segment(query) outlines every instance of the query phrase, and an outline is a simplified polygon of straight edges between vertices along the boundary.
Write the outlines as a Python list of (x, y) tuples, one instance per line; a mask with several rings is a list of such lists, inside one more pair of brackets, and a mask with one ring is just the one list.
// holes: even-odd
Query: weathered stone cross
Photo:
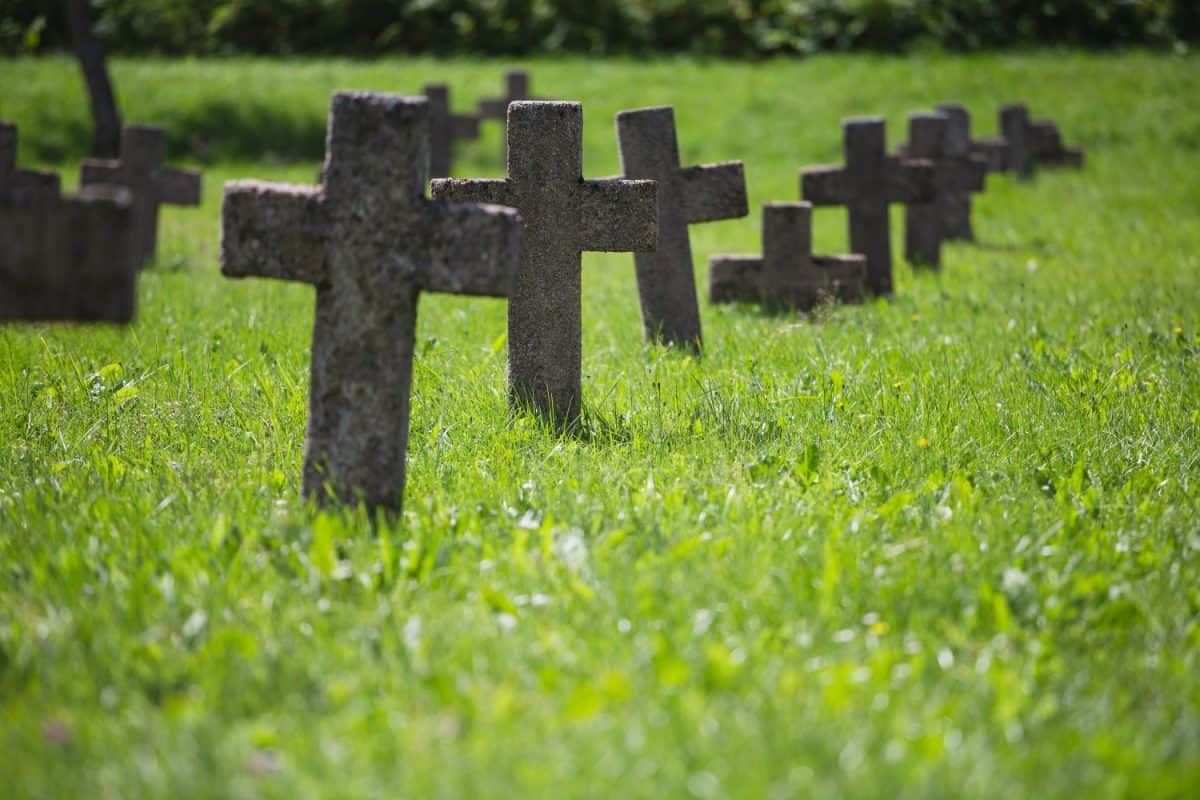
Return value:
[[(511, 70), (505, 73), (505, 95), (501, 97), (486, 97), (479, 100), (477, 106), (477, 114), (481, 120), (497, 120), (507, 125), (507, 113), (509, 105), (515, 101), (532, 99), (529, 89), (530, 81), (528, 73), (523, 70)], [(507, 156), (507, 134), (501, 136), (501, 162), (506, 164)]]
[(154, 126), (130, 125), (123, 128), (121, 139), (121, 157), (117, 159), (84, 159), (81, 168), (81, 185), (116, 185), (129, 189), (133, 197), (135, 234), (140, 262), (145, 263), (153, 259), (156, 251), (159, 205), (164, 204), (199, 206), (201, 195), (201, 180), (199, 171), (164, 167), (165, 143), (162, 129)]
[(368, 506), (400, 508), (403, 494), (415, 325), (419, 292), (430, 291), (500, 297), (508, 294), (517, 265), (519, 229), (516, 213), (510, 209), (431, 202), (424, 195), (429, 153), (429, 107), (424, 99), (372, 93), (335, 93), (332, 99), (322, 184), (314, 187), (236, 180), (226, 185), (222, 214), (222, 271), (227, 277), (265, 277), (307, 283), (316, 287), (316, 313), (312, 343), (311, 387), (303, 492), (319, 500), (361, 498)]
[(449, 88), (446, 84), (431, 84), (424, 87), (424, 94), (429, 103), (431, 132), (430, 153), (430, 177), (448, 177), (451, 173), (453, 153), (453, 143), (457, 140), (477, 139), (479, 132), (479, 117), (473, 114), (456, 114), (451, 111)]
[[(934, 109), (948, 117), (948, 141), (958, 148), (958, 143), (965, 139), (970, 154), (981, 158), (985, 161), (988, 172), (1003, 172), (1007, 170), (1008, 144), (1002, 136), (983, 137), (978, 139), (971, 139), (971, 120), (969, 111), (962, 105), (954, 103), (945, 103), (936, 105)], [(968, 229), (961, 229), (951, 238), (973, 239), (973, 235)], [(970, 197), (966, 194), (966, 217), (969, 221)]]
[[(971, 156), (965, 142), (960, 137), (951, 141), (949, 119), (941, 113), (917, 113), (909, 116), (909, 140), (905, 153), (910, 157), (928, 160), (933, 166), (934, 197), (927, 203), (911, 203), (906, 206), (906, 224), (905, 247), (906, 258), (911, 264), (940, 268), (941, 241), (953, 230), (961, 230), (964, 224), (969, 231), (969, 192), (983, 191), (986, 172), (986, 162), (980, 157)], [(965, 197), (967, 220), (962, 218)]]
[(1029, 180), (1034, 174), (1035, 163), (1029, 137), (1030, 120), (1027, 108), (1024, 104), (1010, 104), (999, 107), (999, 130), (1007, 146), (1005, 166), (1007, 171), (1014, 173), (1019, 180)]
[(653, 253), (635, 253), (635, 260), (643, 323), (647, 339), (698, 350), (703, 341), (688, 228), (690, 224), (747, 216), (748, 210), (743, 163), (738, 161), (688, 167), (680, 167), (673, 110), (668, 106), (619, 112), (616, 121), (624, 177), (631, 179), (652, 179), (657, 181), (657, 247)]
[(902, 159), (887, 154), (885, 123), (879, 116), (843, 120), (844, 167), (821, 167), (805, 169), (801, 174), (801, 196), (817, 206), (844, 205), (848, 208), (850, 249), (867, 257), (867, 291), (884, 296), (892, 292), (892, 267), (889, 218), (889, 203), (929, 202), (933, 195), (933, 167), (928, 161)]
[(581, 251), (651, 250), (655, 245), (655, 181), (587, 180), (582, 179), (582, 106), (574, 102), (515, 102), (509, 107), (507, 125), (508, 147), (508, 178), (496, 180), (435, 180), (431, 186), (434, 198), (494, 203), (519, 209), (522, 221), (521, 263), (508, 312), (509, 397), (515, 407), (529, 407), (563, 427), (575, 428), (581, 412)]
[(60, 190), (60, 178), (57, 173), (20, 169), (16, 166), (18, 131), (15, 125), (0, 120), (0, 197), (16, 198), (32, 194), (46, 193), (56, 196)]
[(762, 224), (763, 256), (717, 254), (710, 257), (710, 299), (711, 303), (750, 302), (760, 303), (772, 312), (789, 310), (808, 311), (820, 303), (832, 300), (844, 303), (862, 302), (866, 272), (866, 258), (860, 254), (830, 256), (812, 255), (811, 203), (769, 203), (764, 205)]

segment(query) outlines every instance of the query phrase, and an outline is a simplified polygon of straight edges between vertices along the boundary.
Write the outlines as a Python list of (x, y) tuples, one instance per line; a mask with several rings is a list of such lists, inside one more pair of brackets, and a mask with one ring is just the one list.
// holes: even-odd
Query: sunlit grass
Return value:
[[(839, 117), (883, 113), (897, 143), (908, 111), (955, 99), (973, 109), (977, 134), (993, 133), (996, 104), (1022, 98), (1089, 152), (1086, 171), (1043, 174), (1031, 185), (994, 177), (975, 209), (979, 244), (950, 246), (941, 276), (898, 268), (895, 299), (794, 320), (704, 306), (706, 355), (696, 360), (642, 344), (631, 256), (584, 257), (584, 387), (590, 438), (562, 439), (504, 409), (504, 304), (432, 295), (422, 297), (404, 519), (374, 528), (360, 511), (317, 515), (298, 499), (313, 296), (305, 287), (221, 279), (217, 266), (221, 183), (239, 176), (314, 181), (331, 89), (410, 91), (444, 78), (459, 109), (499, 89), (503, 64), (468, 62), (117, 61), (114, 71), (127, 119), (165, 123), (175, 159), (206, 162), (204, 207), (164, 212), (158, 265), (141, 276), (139, 323), (127, 330), (57, 326), (0, 328), (0, 797), (587, 796), (1187, 797), (1200, 787), (1200, 512), (1197, 508), (1200, 365), (1200, 72), (1194, 59), (1061, 53), (965, 58), (830, 58), (758, 64), (564, 61), (531, 63), (535, 93), (584, 102), (587, 175), (617, 172), (612, 115), (622, 107), (675, 104), (684, 163), (744, 158), (754, 212), (749, 219), (692, 227), (700, 286), (709, 253), (758, 251), (760, 203), (797, 198), (797, 168), (840, 159)], [(22, 160), (58, 166), (74, 184), (88, 131), (75, 65), (57, 60), (0, 62), (0, 116), (21, 125)], [(499, 132), (461, 150), (456, 175), (498, 175)], [(816, 212), (818, 250), (845, 248), (843, 213)]]

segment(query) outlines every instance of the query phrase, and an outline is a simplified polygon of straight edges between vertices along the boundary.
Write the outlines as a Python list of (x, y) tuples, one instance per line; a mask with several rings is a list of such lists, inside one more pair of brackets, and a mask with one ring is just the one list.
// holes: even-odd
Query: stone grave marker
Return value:
[(127, 189), (110, 186), (84, 187), (78, 194), (62, 195), (39, 184), (18, 192), (0, 189), (0, 320), (32, 322), (98, 322), (129, 323), (134, 317), (138, 266), (132, 198)]
[(430, 177), (447, 177), (452, 173), (453, 145), (455, 141), (477, 139), (479, 131), (479, 116), (472, 114), (456, 114), (451, 111), (449, 87), (444, 84), (431, 84), (424, 87), (424, 94), (429, 103), (429, 110), (431, 131), (430, 150)]
[(639, 252), (634, 254), (645, 338), (698, 351), (703, 341), (688, 228), (689, 224), (742, 217), (748, 213), (743, 163), (735, 161), (681, 168), (673, 110), (669, 106), (623, 111), (615, 116), (624, 178), (657, 180), (657, 246), (655, 252)]
[(887, 155), (885, 121), (877, 116), (843, 120), (843, 143), (845, 166), (806, 168), (801, 173), (801, 196), (816, 206), (843, 205), (848, 208), (850, 250), (867, 258), (867, 291), (874, 294), (886, 295), (892, 292), (892, 267), (889, 220), (889, 204), (894, 203), (928, 202), (933, 196), (933, 167), (928, 161), (907, 159)]
[[(514, 101), (535, 99), (530, 94), (530, 78), (528, 72), (524, 70), (510, 70), (505, 73), (505, 94), (500, 97), (486, 97), (478, 100), (477, 111), (478, 117), (482, 120), (496, 120), (506, 125), (508, 107)], [(501, 138), (501, 163), (506, 163), (508, 139), (506, 132)]]
[(1027, 107), (1022, 104), (1006, 104), (999, 109), (999, 128), (1007, 146), (1006, 159), (1006, 171), (1012, 172), (1019, 180), (1028, 180), (1032, 178), (1035, 165), (1029, 139), (1030, 120)]
[(164, 133), (160, 127), (145, 125), (127, 125), (122, 130), (120, 159), (84, 159), (81, 168), (81, 186), (114, 185), (128, 188), (133, 196), (135, 234), (142, 264), (151, 261), (156, 253), (159, 206), (163, 204), (198, 206), (201, 198), (201, 176), (197, 170), (164, 167), (165, 149)]
[(763, 252), (762, 256), (717, 254), (710, 257), (710, 300), (713, 304), (736, 302), (760, 303), (769, 311), (809, 311), (822, 302), (858, 303), (863, 300), (866, 275), (866, 258), (859, 254), (830, 256), (812, 255), (812, 205), (807, 202), (793, 203), (769, 203), (764, 205), (762, 224)]
[(1064, 146), (1057, 123), (1047, 120), (1033, 120), (1028, 133), (1034, 161), (1037, 166), (1082, 168), (1084, 159), (1083, 151), (1079, 148)]
[(423, 291), (502, 297), (509, 293), (518, 260), (519, 223), (512, 209), (429, 201), (424, 193), (429, 161), (429, 105), (424, 99), (385, 94), (338, 92), (332, 98), (322, 183), (314, 187), (239, 180), (226, 184), (222, 213), (221, 271), (228, 277), (265, 277), (311, 284), (316, 288), (309, 415), (303, 482), (304, 495), (321, 501), (361, 499), (370, 507), (400, 508), (403, 499), (413, 353), (418, 296)]
[[(983, 159), (986, 165), (987, 172), (1003, 172), (1007, 170), (1008, 144), (1002, 136), (983, 137), (974, 140), (971, 136), (971, 120), (969, 111), (961, 104), (953, 103), (943, 103), (936, 106), (935, 110), (947, 116), (949, 121), (948, 142), (957, 148), (959, 141), (965, 139), (970, 154)], [(951, 238), (973, 239), (973, 235), (963, 230)], [(969, 219), (970, 198), (968, 194), (966, 198), (966, 207)]]
[(507, 125), (508, 147), (508, 178), (493, 180), (436, 180), (431, 187), (434, 198), (492, 203), (518, 208), (522, 219), (521, 263), (508, 311), (509, 397), (514, 407), (528, 407), (563, 427), (575, 429), (581, 412), (581, 251), (645, 251), (655, 248), (656, 183), (648, 180), (583, 180), (582, 175), (582, 106), (576, 102), (516, 102), (509, 106)]
[[(946, 115), (936, 112), (911, 114), (909, 118), (909, 140), (906, 151), (909, 156), (929, 161), (933, 167), (934, 196), (930, 202), (906, 204), (905, 251), (907, 260), (912, 264), (940, 268), (941, 243), (951, 230), (970, 229), (969, 208), (969, 192), (983, 190), (987, 164), (982, 158), (970, 155), (965, 141), (958, 137), (951, 140), (949, 119)], [(967, 218), (963, 219), (964, 196)]]

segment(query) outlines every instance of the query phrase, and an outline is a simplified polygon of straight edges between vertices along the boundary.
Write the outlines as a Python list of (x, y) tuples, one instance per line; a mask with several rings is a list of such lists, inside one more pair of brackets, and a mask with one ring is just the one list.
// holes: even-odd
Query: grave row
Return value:
[[(333, 94), (320, 184), (308, 186), (245, 180), (226, 183), (222, 211), (221, 266), (226, 277), (265, 277), (311, 284), (317, 290), (303, 493), (318, 500), (359, 498), (371, 507), (399, 508), (403, 494), (417, 301), (422, 291), (508, 298), (509, 402), (571, 431), (579, 425), (581, 406), (581, 252), (634, 251), (645, 336), (699, 353), (702, 340), (688, 229), (690, 224), (745, 216), (749, 212), (742, 162), (680, 166), (673, 109), (662, 107), (620, 112), (616, 122), (623, 176), (590, 180), (582, 178), (582, 105), (570, 102), (506, 101), (506, 178), (489, 180), (433, 179), (430, 200), (425, 192), (444, 106), (426, 99), (374, 93)], [(772, 310), (807, 310), (824, 301), (853, 302), (892, 291), (888, 205), (906, 205), (906, 253), (911, 262), (937, 268), (943, 238), (971, 239), (970, 193), (983, 190), (985, 172), (1001, 170), (1028, 177), (1037, 164), (1081, 164), (1082, 154), (1064, 147), (1052, 123), (1033, 123), (1020, 105), (1001, 109), (1001, 137), (972, 141), (966, 109), (944, 105), (936, 113), (911, 116), (908, 143), (888, 155), (882, 118), (855, 118), (843, 122), (844, 166), (807, 168), (799, 175), (803, 202), (765, 205), (762, 256), (714, 255), (710, 260), (710, 300), (760, 302)], [(153, 252), (157, 210), (161, 202), (199, 202), (199, 176), (164, 168), (160, 131), (127, 129), (119, 162), (84, 164), (81, 193), (64, 197), (56, 176), (15, 169), (15, 129), (0, 127), (0, 306), (5, 318), (71, 318), (126, 320), (131, 316), (135, 271)], [(814, 205), (845, 205), (848, 211), (852, 255), (813, 256), (810, 216)], [(58, 306), (41, 306), (41, 297), (57, 298)]]

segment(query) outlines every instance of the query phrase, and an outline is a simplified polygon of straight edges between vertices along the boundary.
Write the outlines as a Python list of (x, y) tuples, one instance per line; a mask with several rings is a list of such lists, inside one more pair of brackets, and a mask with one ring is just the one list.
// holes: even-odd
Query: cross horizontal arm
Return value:
[(688, 224), (743, 217), (748, 214), (748, 206), (744, 168), (742, 161), (732, 161), (713, 164), (692, 166), (681, 169), (679, 175), (684, 205), (685, 218)]
[(579, 225), (579, 250), (613, 252), (620, 251), (651, 252), (655, 250), (657, 239), (657, 182), (650, 180), (589, 180), (581, 183), (578, 197)]
[(436, 200), (442, 200), (459, 203), (483, 203), (497, 205), (512, 205), (512, 194), (508, 181), (501, 179), (434, 179), (431, 183), (431, 196)]
[(226, 183), (222, 209), (221, 265), (226, 277), (262, 277), (301, 282), (317, 285), (327, 281), (326, 260), (329, 232), (319, 187), (314, 187), (243, 180)]
[(498, 297), (509, 297), (519, 263), (520, 253), (520, 219), (516, 210), (498, 205), (454, 204), (434, 201), (429, 208), (436, 215), (427, 254), (427, 264), (423, 265), (417, 283), (423, 290), (448, 293)]
[(804, 200), (819, 206), (842, 205), (850, 199), (849, 185), (844, 168), (833, 166), (822, 166), (801, 170), (801, 194)]
[(887, 200), (894, 202), (927, 202), (932, 200), (935, 194), (935, 171), (933, 162), (926, 159), (905, 159), (891, 158), (888, 163)]
[(988, 165), (986, 159), (981, 156), (973, 155), (963, 159), (952, 162), (949, 175), (952, 183), (951, 190), (958, 191), (978, 192), (984, 190)]
[(183, 206), (198, 206), (201, 201), (201, 176), (199, 171), (187, 169), (178, 169), (168, 168), (162, 170), (159, 196), (160, 202)]
[(1007, 170), (1009, 147), (1006, 141), (1000, 137), (989, 137), (973, 141), (970, 146), (971, 154), (981, 156), (986, 162), (988, 172), (1003, 172)]
[(451, 136), (456, 139), (474, 139), (478, 137), (479, 133), (479, 117), (472, 115), (452, 115), (450, 120), (451, 124)]

